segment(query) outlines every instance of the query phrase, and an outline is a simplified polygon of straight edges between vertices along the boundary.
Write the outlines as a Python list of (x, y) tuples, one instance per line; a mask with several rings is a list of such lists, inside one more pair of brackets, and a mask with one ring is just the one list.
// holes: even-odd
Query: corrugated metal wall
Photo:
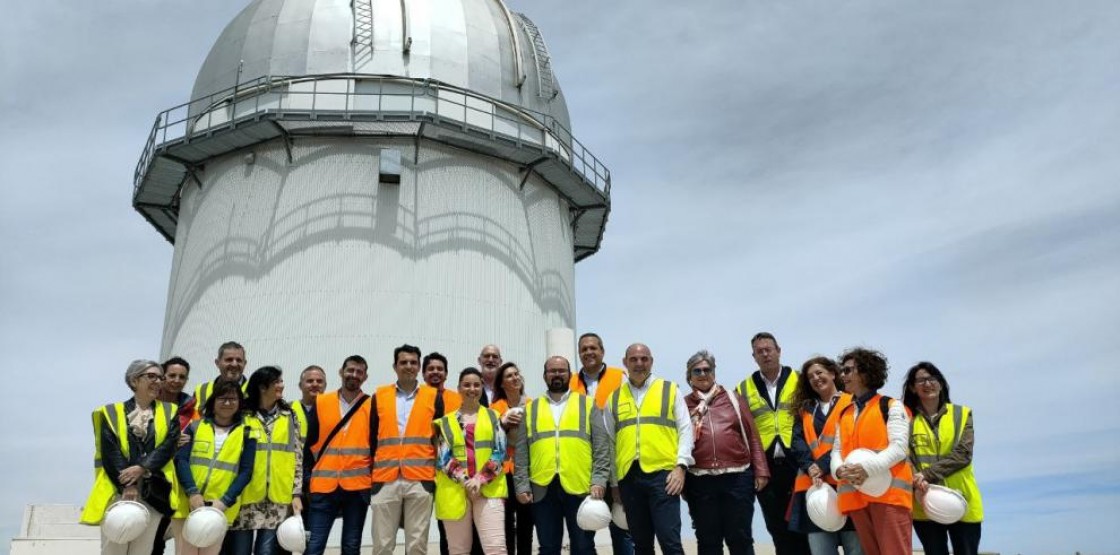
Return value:
[[(217, 375), (211, 362), (221, 341), (237, 340), (247, 347), (250, 370), (265, 364), (280, 364), (288, 377), (289, 397), (294, 397), (297, 371), (312, 363), (328, 368), (331, 387), (338, 387), (337, 369), (348, 354), (361, 354), (371, 362), (368, 388), (392, 380), (392, 348), (408, 341), (426, 352), (437, 350), (448, 356), (453, 373), (476, 362), (477, 353), (486, 342), (501, 345), (505, 359), (520, 363), (532, 392), (544, 389), (540, 369), (545, 357), (546, 331), (552, 328), (574, 328), (574, 267), (567, 205), (544, 183), (533, 175), (521, 190), (521, 175), (516, 166), (440, 144), (421, 142), (418, 155), (413, 140), (305, 139), (296, 139), (291, 166), (280, 142), (257, 148), (251, 165), (243, 152), (212, 160), (200, 175), (201, 187), (191, 183), (184, 188), (171, 280), (162, 355), (181, 354), (200, 370), (191, 377), (194, 384)], [(381, 148), (399, 148), (404, 164), (401, 184), (378, 184), (378, 155)]]

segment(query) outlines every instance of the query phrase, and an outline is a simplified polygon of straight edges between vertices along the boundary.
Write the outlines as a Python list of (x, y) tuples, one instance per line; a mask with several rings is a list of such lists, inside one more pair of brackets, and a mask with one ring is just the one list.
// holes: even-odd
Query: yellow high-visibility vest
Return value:
[(678, 432), (676, 425), (675, 402), (677, 391), (676, 384), (657, 378), (648, 378), (654, 381), (646, 392), (640, 407), (636, 403), (628, 381), (613, 393), (610, 400), (615, 429), (615, 459), (618, 479), (625, 477), (636, 457), (643, 472), (649, 473), (661, 470), (670, 470), (677, 464)]
[[(440, 469), (436, 474), (436, 484), (434, 501), (436, 517), (441, 520), (458, 520), (466, 516), (467, 496), (465, 488)], [(499, 429), (499, 417), (495, 411), (480, 406), (474, 429), (474, 444), (475, 472), (481, 471), (489, 460), (495, 446), (495, 438)], [(464, 432), (454, 413), (436, 420), (434, 423), (450, 446), (454, 457), (463, 463), (467, 461)], [(505, 499), (508, 493), (506, 481), (500, 466), (495, 478), (481, 488), (480, 493), (483, 497), (493, 499)]]
[(282, 411), (274, 422), (270, 434), (259, 417), (254, 414), (245, 416), (245, 423), (250, 428), (252, 436), (257, 439), (252, 479), (243, 492), (241, 498), (243, 504), (257, 503), (267, 499), (271, 502), (285, 504), (291, 503), (296, 469), (296, 457), (298, 425), (294, 416), (290, 413)]
[[(220, 500), (236, 478), (245, 439), (249, 431), (243, 422), (236, 424), (230, 430), (219, 453), (215, 453), (215, 432), (212, 421), (205, 419), (191, 425), (190, 469), (196, 487), (206, 502)], [(228, 522), (233, 523), (240, 509), (241, 501), (240, 497), (225, 512)]]
[[(204, 406), (211, 394), (219, 376), (217, 379), (199, 384), (195, 390), (194, 396), (196, 400), (196, 410), (194, 420), (199, 420)], [(243, 397), (247, 394), (248, 380), (242, 377), (241, 389)]]
[(792, 433), (795, 415), (789, 410), (797, 387), (799, 376), (798, 371), (791, 371), (783, 387), (779, 392), (774, 408), (771, 408), (754, 383), (753, 377), (749, 376), (737, 386), (736, 392), (747, 399), (752, 416), (759, 431), (760, 439), (764, 450), (769, 450), (776, 438), (781, 437), (783, 447), (788, 448), (792, 446)]
[(526, 438), (529, 448), (529, 477), (531, 482), (546, 488), (558, 474), (561, 486), (568, 493), (574, 495), (584, 495), (589, 493), (591, 484), (592, 454), (591, 422), (592, 402), (586, 395), (571, 392), (561, 412), (559, 427), (556, 426), (547, 396), (538, 397), (526, 407)]
[(300, 400), (296, 400), (290, 405), (299, 425), (299, 434), (302, 439), (306, 440), (307, 434), (307, 417), (306, 410)]
[[(969, 406), (946, 404), (946, 413), (939, 419), (936, 435), (925, 417), (918, 415), (911, 419), (910, 449), (918, 460), (918, 466), (915, 470), (920, 471), (929, 467), (940, 459), (949, 455), (958, 442), (971, 412)], [(976, 483), (972, 463), (946, 477), (943, 485), (955, 490), (964, 496), (968, 504), (967, 511), (960, 521), (974, 523), (983, 521), (983, 505), (981, 495)], [(918, 520), (929, 520), (920, 503), (915, 499), (913, 506), (913, 519)]]
[[(115, 486), (106, 473), (103, 467), (100, 440), (102, 426), (109, 426), (118, 439), (118, 443), (125, 458), (129, 457), (128, 425), (124, 408), (124, 402), (106, 405), (93, 411), (92, 416), (95, 449), (94, 466), (94, 484), (83, 508), (79, 521), (84, 524), (95, 525), (100, 524), (107, 509), (118, 493)], [(154, 405), (155, 445), (160, 445), (165, 439), (172, 425), (177, 425), (177, 405), (166, 402), (156, 401)], [(170, 503), (173, 510), (177, 508), (180, 496), (176, 493), (177, 481), (174, 472), (174, 464), (172, 459), (161, 470), (167, 480), (173, 487)]]

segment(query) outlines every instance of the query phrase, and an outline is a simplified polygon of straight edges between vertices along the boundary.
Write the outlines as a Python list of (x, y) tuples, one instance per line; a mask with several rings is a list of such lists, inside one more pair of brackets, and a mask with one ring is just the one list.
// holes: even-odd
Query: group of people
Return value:
[[(484, 346), (475, 367), (464, 368), (451, 385), (447, 357), (406, 344), (394, 349), (392, 365), (397, 380), (364, 393), (370, 365), (361, 355), (348, 356), (339, 368), (340, 388), (327, 392), (327, 371), (313, 365), (299, 374), (300, 400), (286, 403), (281, 369), (266, 365), (245, 378), (246, 350), (235, 341), (222, 344), (215, 362), (220, 376), (186, 393), (190, 364), (177, 356), (163, 363), (135, 360), (124, 373), (132, 398), (95, 409), (95, 484), (82, 513), (82, 523), (98, 524), (116, 499), (142, 502), (153, 516), (146, 531), (127, 545), (103, 538), (102, 553), (162, 553), (169, 530), (179, 554), (279, 554), (275, 528), (290, 515), (300, 515), (308, 531), (306, 554), (322, 555), (335, 518), (342, 518), (341, 553), (357, 555), (367, 511), (372, 511), (373, 553), (387, 555), (395, 549), (398, 529), (403, 528), (406, 554), (424, 555), (433, 513), (438, 521), (442, 555), (529, 555), (535, 534), (541, 555), (559, 555), (566, 530), (573, 555), (595, 554), (594, 533), (579, 527), (576, 517), (586, 498), (604, 501), (626, 517), (609, 524), (614, 555), (653, 555), (655, 541), (665, 555), (682, 554), (680, 500), (687, 502), (700, 554), (753, 554), (752, 521), (756, 497), (778, 554), (909, 554), (914, 531), (928, 554), (976, 554), (983, 506), (972, 473), (973, 426), (970, 408), (950, 402), (946, 377), (931, 363), (921, 362), (908, 371), (901, 401), (879, 394), (889, 369), (884, 355), (866, 348), (849, 349), (836, 360), (814, 356), (797, 371), (781, 364), (781, 350), (774, 336), (763, 331), (750, 340), (758, 369), (729, 390), (717, 381), (715, 356), (702, 349), (686, 361), (683, 385), (653, 373), (655, 359), (647, 345), (635, 342), (624, 351), (623, 368), (606, 366), (603, 339), (591, 332), (578, 338), (579, 370), (562, 356), (548, 357), (542, 369), (546, 391), (532, 399), (525, 393), (522, 367), (503, 360), (497, 345)], [(206, 548), (193, 547), (181, 533), (189, 512), (205, 505), (223, 511), (230, 526), (223, 541)], [(807, 515), (806, 491), (826, 483), (835, 488), (847, 524), (836, 533), (819, 529)], [(969, 503), (964, 519), (947, 525), (930, 521), (920, 500), (932, 483), (958, 490)], [(890, 472), (890, 488), (876, 497), (859, 490), (868, 476)], [(870, 449), (875, 455), (859, 463), (846, 461), (855, 449)]]

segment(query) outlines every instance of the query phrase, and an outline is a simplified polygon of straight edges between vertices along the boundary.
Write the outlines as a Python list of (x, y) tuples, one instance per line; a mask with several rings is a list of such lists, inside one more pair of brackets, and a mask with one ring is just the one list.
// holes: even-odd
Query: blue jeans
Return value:
[(808, 534), (808, 541), (812, 555), (839, 555), (839, 546), (843, 545), (844, 555), (864, 555), (857, 533), (853, 530), (842, 530), (837, 532), (812, 532)]
[[(224, 538), (221, 553), (231, 555), (277, 555), (279, 551), (279, 546), (276, 539), (276, 531), (271, 529), (262, 529), (260, 530), (230, 530)], [(256, 540), (254, 545), (254, 535)]]
[(594, 533), (579, 528), (576, 521), (576, 515), (584, 496), (571, 495), (563, 490), (558, 476), (549, 485), (544, 499), (534, 500), (532, 507), (532, 515), (539, 543), (539, 555), (560, 555), (564, 525), (566, 521), (570, 542), (571, 555), (595, 555)]
[(618, 527), (612, 522), (609, 526), (613, 555), (634, 555), (634, 547), (632, 538), (629, 531)]
[(754, 555), (752, 529), (755, 494), (753, 469), (748, 469), (742, 472), (706, 476), (686, 475), (684, 491), (697, 540), (697, 555), (718, 555), (723, 553), (723, 546), (725, 542), (731, 555)]
[(323, 555), (335, 517), (342, 515), (341, 555), (359, 555), (363, 528), (370, 501), (370, 490), (347, 491), (340, 488), (328, 494), (311, 493), (308, 521), (309, 538), (306, 555)]
[(666, 494), (666, 482), (669, 471), (663, 470), (647, 473), (642, 470), (636, 460), (626, 475), (618, 483), (636, 555), (653, 555), (655, 535), (663, 555), (683, 555), (681, 540), (680, 497)]

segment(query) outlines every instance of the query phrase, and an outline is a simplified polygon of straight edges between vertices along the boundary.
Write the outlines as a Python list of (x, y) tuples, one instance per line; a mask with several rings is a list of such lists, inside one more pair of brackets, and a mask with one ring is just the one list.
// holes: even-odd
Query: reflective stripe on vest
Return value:
[[(116, 487), (103, 468), (100, 440), (102, 426), (108, 426), (116, 437), (123, 456), (127, 461), (130, 452), (127, 421), (124, 409), (124, 403), (113, 403), (94, 410), (91, 415), (94, 433), (95, 454), (93, 463), (94, 469), (94, 484), (83, 508), (80, 518), (80, 523), (93, 525), (100, 524), (106, 510), (117, 493)], [(157, 401), (154, 405), (154, 413), (153, 420), (155, 431), (154, 445), (158, 446), (165, 440), (172, 425), (176, 425), (177, 405), (172, 403)], [(174, 464), (172, 459), (161, 470), (173, 490), (170, 501), (173, 510), (179, 506), (180, 497), (174, 472)]]
[[(599, 382), (597, 386), (594, 399), (596, 407), (601, 410), (604, 409), (612, 394), (619, 388), (626, 377), (625, 372), (617, 368), (609, 367), (605, 367), (599, 377)], [(570, 379), (569, 388), (569, 392), (587, 395), (587, 390), (581, 378), (581, 372), (575, 372)]]
[(401, 435), (397, 419), (396, 400), (397, 386), (390, 384), (379, 388), (375, 393), (378, 416), (377, 447), (374, 457), (372, 481), (378, 483), (392, 482), (400, 477), (415, 481), (430, 481), (435, 479), (435, 449), (432, 443), (432, 425), (435, 415), (435, 403), (438, 392), (433, 388), (425, 384), (418, 385), (403, 435)]
[[(445, 472), (439, 471), (435, 477), (436, 484), (434, 502), (436, 519), (445, 520), (459, 520), (465, 516), (467, 505), (466, 489), (457, 481), (451, 478)], [(481, 471), (490, 460), (499, 426), (499, 419), (496, 411), (480, 406), (474, 429), (474, 445), (475, 473)], [(435, 421), (455, 458), (466, 466), (467, 461), (465, 433), (454, 413)], [(500, 468), (496, 477), (480, 489), (480, 494), (484, 497), (492, 499), (505, 499), (508, 495), (506, 479)]]
[[(959, 441), (964, 427), (972, 411), (968, 407), (961, 405), (947, 404), (945, 414), (940, 418), (936, 430), (930, 427), (929, 421), (922, 415), (915, 416), (911, 421), (910, 450), (918, 461), (918, 471), (924, 470), (942, 458), (948, 456)], [(960, 521), (974, 523), (983, 521), (983, 504), (981, 495), (976, 483), (972, 463), (945, 478), (943, 485), (959, 492), (964, 496), (968, 504), (967, 511)], [(915, 500), (913, 511), (915, 520), (929, 520), (920, 504)]]
[(244, 504), (256, 503), (267, 499), (273, 503), (288, 504), (292, 501), (296, 468), (296, 453), (298, 441), (298, 423), (292, 413), (282, 411), (273, 423), (270, 433), (257, 414), (246, 416), (246, 422), (257, 441), (252, 479), (241, 495)]
[(590, 492), (592, 463), (591, 417), (592, 401), (585, 395), (572, 392), (569, 396), (561, 413), (559, 427), (556, 426), (548, 397), (540, 397), (529, 404), (526, 410), (526, 438), (529, 449), (529, 477), (531, 482), (542, 487), (547, 487), (558, 474), (562, 488), (568, 493), (574, 495), (584, 495)]
[[(199, 492), (206, 501), (221, 500), (235, 480), (248, 429), (242, 421), (230, 428), (220, 451), (215, 452), (215, 431), (211, 420), (204, 419), (192, 425), (189, 463), (192, 477)], [(239, 497), (234, 504), (225, 511), (227, 521), (232, 524), (238, 513), (242, 501)]]
[(640, 468), (646, 473), (672, 469), (676, 464), (677, 458), (678, 436), (675, 417), (675, 403), (677, 387), (674, 383), (658, 378), (648, 378), (654, 380), (644, 396), (640, 408), (636, 404), (629, 383), (624, 384), (611, 397), (611, 412), (615, 427), (615, 459), (618, 479), (625, 477), (635, 459), (639, 461)]
[[(853, 401), (850, 393), (842, 393), (832, 407), (822, 428), (822, 435), (818, 437), (816, 431), (813, 411), (800, 410), (800, 415), (802, 419), (803, 438), (808, 445), (814, 461), (829, 454), (835, 441), (835, 431), (841, 413)], [(812, 478), (799, 468), (794, 486), (794, 492), (807, 491), (812, 484)], [(833, 486), (837, 485), (835, 480), (830, 474), (822, 474), (822, 479)]]
[(310, 493), (330, 493), (340, 488), (351, 492), (371, 488), (371, 466), (369, 436), (370, 412), (369, 398), (363, 399), (358, 407), (353, 409), (358, 411), (335, 436), (328, 447), (324, 451), (323, 444), (342, 417), (339, 402), (339, 391), (317, 395), (315, 412), (319, 425), (319, 435), (312, 450), (318, 457), (312, 470), (310, 480)]
[[(885, 418), (880, 409), (880, 395), (877, 394), (867, 401), (857, 417), (854, 402), (842, 411), (839, 422), (842, 459), (846, 459), (854, 449), (865, 448), (878, 452), (890, 446)], [(889, 489), (881, 496), (873, 497), (860, 492), (848, 482), (842, 480), (837, 489), (839, 510), (845, 514), (864, 508), (870, 503), (879, 503), (900, 506), (908, 509), (912, 508), (912, 471), (908, 462), (904, 460), (891, 467), (892, 480)], [(900, 402), (892, 399), (891, 403)]]
[(794, 396), (799, 378), (799, 372), (791, 371), (783, 387), (779, 392), (775, 407), (771, 408), (755, 384), (753, 376), (749, 376), (738, 385), (736, 390), (743, 398), (747, 399), (752, 416), (759, 431), (760, 439), (764, 450), (769, 450), (776, 438), (780, 437), (784, 446), (788, 448), (792, 445), (792, 432), (794, 416), (789, 410)]

